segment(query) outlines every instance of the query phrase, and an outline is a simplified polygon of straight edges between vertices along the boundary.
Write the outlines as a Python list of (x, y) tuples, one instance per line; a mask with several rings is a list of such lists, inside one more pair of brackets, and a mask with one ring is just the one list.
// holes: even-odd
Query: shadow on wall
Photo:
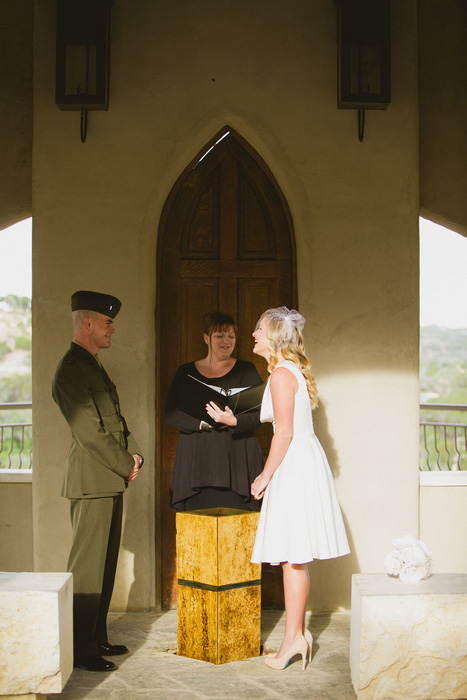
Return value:
[[(360, 573), (360, 568), (346, 517), (343, 513), (344, 521), (351, 550), (350, 554), (335, 559), (323, 560), (315, 560), (309, 564), (310, 578), (310, 591), (308, 605), (308, 609), (322, 613), (327, 612), (348, 611), (351, 607), (351, 579), (353, 574)], [(342, 581), (346, 581), (346, 585), (342, 587)], [(319, 607), (315, 601), (319, 601)]]
[[(351, 550), (350, 554), (330, 560), (315, 560), (309, 564), (310, 578), (309, 608), (313, 611), (316, 607), (315, 601), (319, 601), (319, 612), (333, 612), (341, 610), (350, 610), (351, 604), (351, 580), (352, 574), (361, 572), (355, 551), (352, 535), (347, 518), (342, 511), (345, 526)], [(322, 445), (328, 459), (334, 478), (339, 476), (341, 468), (333, 439), (329, 431), (325, 402), (320, 397), (318, 409), (313, 414), (315, 431)], [(342, 586), (343, 579), (349, 585)]]
[(151, 563), (147, 556), (144, 544), (145, 538), (138, 535), (140, 527), (148, 527), (148, 523), (142, 524), (138, 510), (139, 495), (136, 491), (144, 487), (144, 479), (147, 478), (147, 474), (140, 473), (139, 477), (130, 486), (130, 491), (124, 495), (124, 516), (122, 530), (122, 535), (111, 611), (146, 611), (152, 609), (151, 599), (154, 583), (151, 579), (152, 574)]
[(337, 478), (340, 473), (340, 466), (337, 452), (334, 445), (334, 441), (329, 431), (326, 409), (326, 405), (322, 398), (318, 396), (319, 401), (317, 409), (313, 413), (314, 430), (325, 452), (334, 477)]

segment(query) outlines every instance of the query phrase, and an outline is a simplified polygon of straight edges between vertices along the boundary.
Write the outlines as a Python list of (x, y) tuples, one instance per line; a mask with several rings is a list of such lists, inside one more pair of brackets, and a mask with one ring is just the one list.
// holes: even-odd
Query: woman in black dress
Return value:
[(250, 387), (262, 381), (253, 363), (235, 359), (231, 356), (236, 344), (237, 331), (234, 320), (229, 316), (220, 312), (213, 312), (204, 317), (205, 326), (204, 339), (208, 349), (206, 358), (180, 366), (169, 388), (165, 410), (165, 419), (167, 423), (180, 431), (172, 473), (170, 492), (171, 506), (178, 511), (223, 507), (236, 508), (246, 510), (259, 510), (261, 504), (251, 497), (251, 483), (262, 471), (264, 462), (261, 448), (253, 432), (260, 423), (260, 410), (234, 416), (229, 408), (218, 413), (219, 427), (211, 427), (177, 408), (177, 399), (180, 382), (188, 374), (208, 384), (226, 389)]

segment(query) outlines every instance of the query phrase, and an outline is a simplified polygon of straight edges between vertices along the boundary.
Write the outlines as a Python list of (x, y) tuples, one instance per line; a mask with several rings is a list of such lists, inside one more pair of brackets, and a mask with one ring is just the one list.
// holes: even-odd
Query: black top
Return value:
[(181, 508), (176, 506), (198, 492), (200, 488), (210, 487), (231, 489), (247, 500), (251, 497), (251, 484), (263, 468), (264, 461), (261, 448), (253, 432), (260, 424), (260, 411), (238, 415), (236, 427), (214, 428), (210, 431), (199, 430), (200, 421), (177, 409), (178, 387), (183, 376), (189, 374), (207, 383), (226, 389), (252, 386), (262, 381), (254, 365), (249, 362), (238, 360), (227, 374), (217, 378), (206, 377), (198, 371), (194, 362), (187, 363), (179, 367), (168, 391), (165, 410), (165, 419), (167, 423), (180, 431), (172, 473), (170, 491), (171, 505), (177, 510)]

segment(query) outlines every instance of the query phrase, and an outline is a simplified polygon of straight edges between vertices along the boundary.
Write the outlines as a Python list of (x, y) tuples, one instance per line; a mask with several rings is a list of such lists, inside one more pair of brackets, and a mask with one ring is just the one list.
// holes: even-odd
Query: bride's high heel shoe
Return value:
[(266, 665), (275, 670), (281, 670), (285, 669), (295, 655), (301, 655), (302, 659), (302, 666), (304, 671), (306, 667), (308, 654), (308, 644), (304, 636), (300, 636), (291, 646), (287, 652), (280, 659), (270, 656), (266, 657), (265, 661)]
[(308, 662), (311, 662), (312, 654), (313, 638), (311, 632), (306, 628), (304, 633), (304, 637), (307, 643), (308, 647)]

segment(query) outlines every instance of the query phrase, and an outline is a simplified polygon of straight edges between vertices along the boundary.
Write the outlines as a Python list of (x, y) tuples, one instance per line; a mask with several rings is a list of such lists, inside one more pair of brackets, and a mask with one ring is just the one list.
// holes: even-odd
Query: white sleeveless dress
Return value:
[[(323, 449), (313, 430), (312, 412), (305, 378), (293, 361), (286, 360), (278, 364), (274, 371), (280, 367), (289, 369), (298, 379), (298, 389), (295, 395), (293, 437), (283, 461), (274, 474), (265, 492), (251, 561), (255, 563), (265, 562), (275, 564), (282, 562), (305, 563), (317, 559), (330, 559), (348, 554), (350, 549), (336, 492), (333, 476)], [(261, 412), (261, 422), (274, 421), (273, 407), (269, 380), (263, 396)]]

